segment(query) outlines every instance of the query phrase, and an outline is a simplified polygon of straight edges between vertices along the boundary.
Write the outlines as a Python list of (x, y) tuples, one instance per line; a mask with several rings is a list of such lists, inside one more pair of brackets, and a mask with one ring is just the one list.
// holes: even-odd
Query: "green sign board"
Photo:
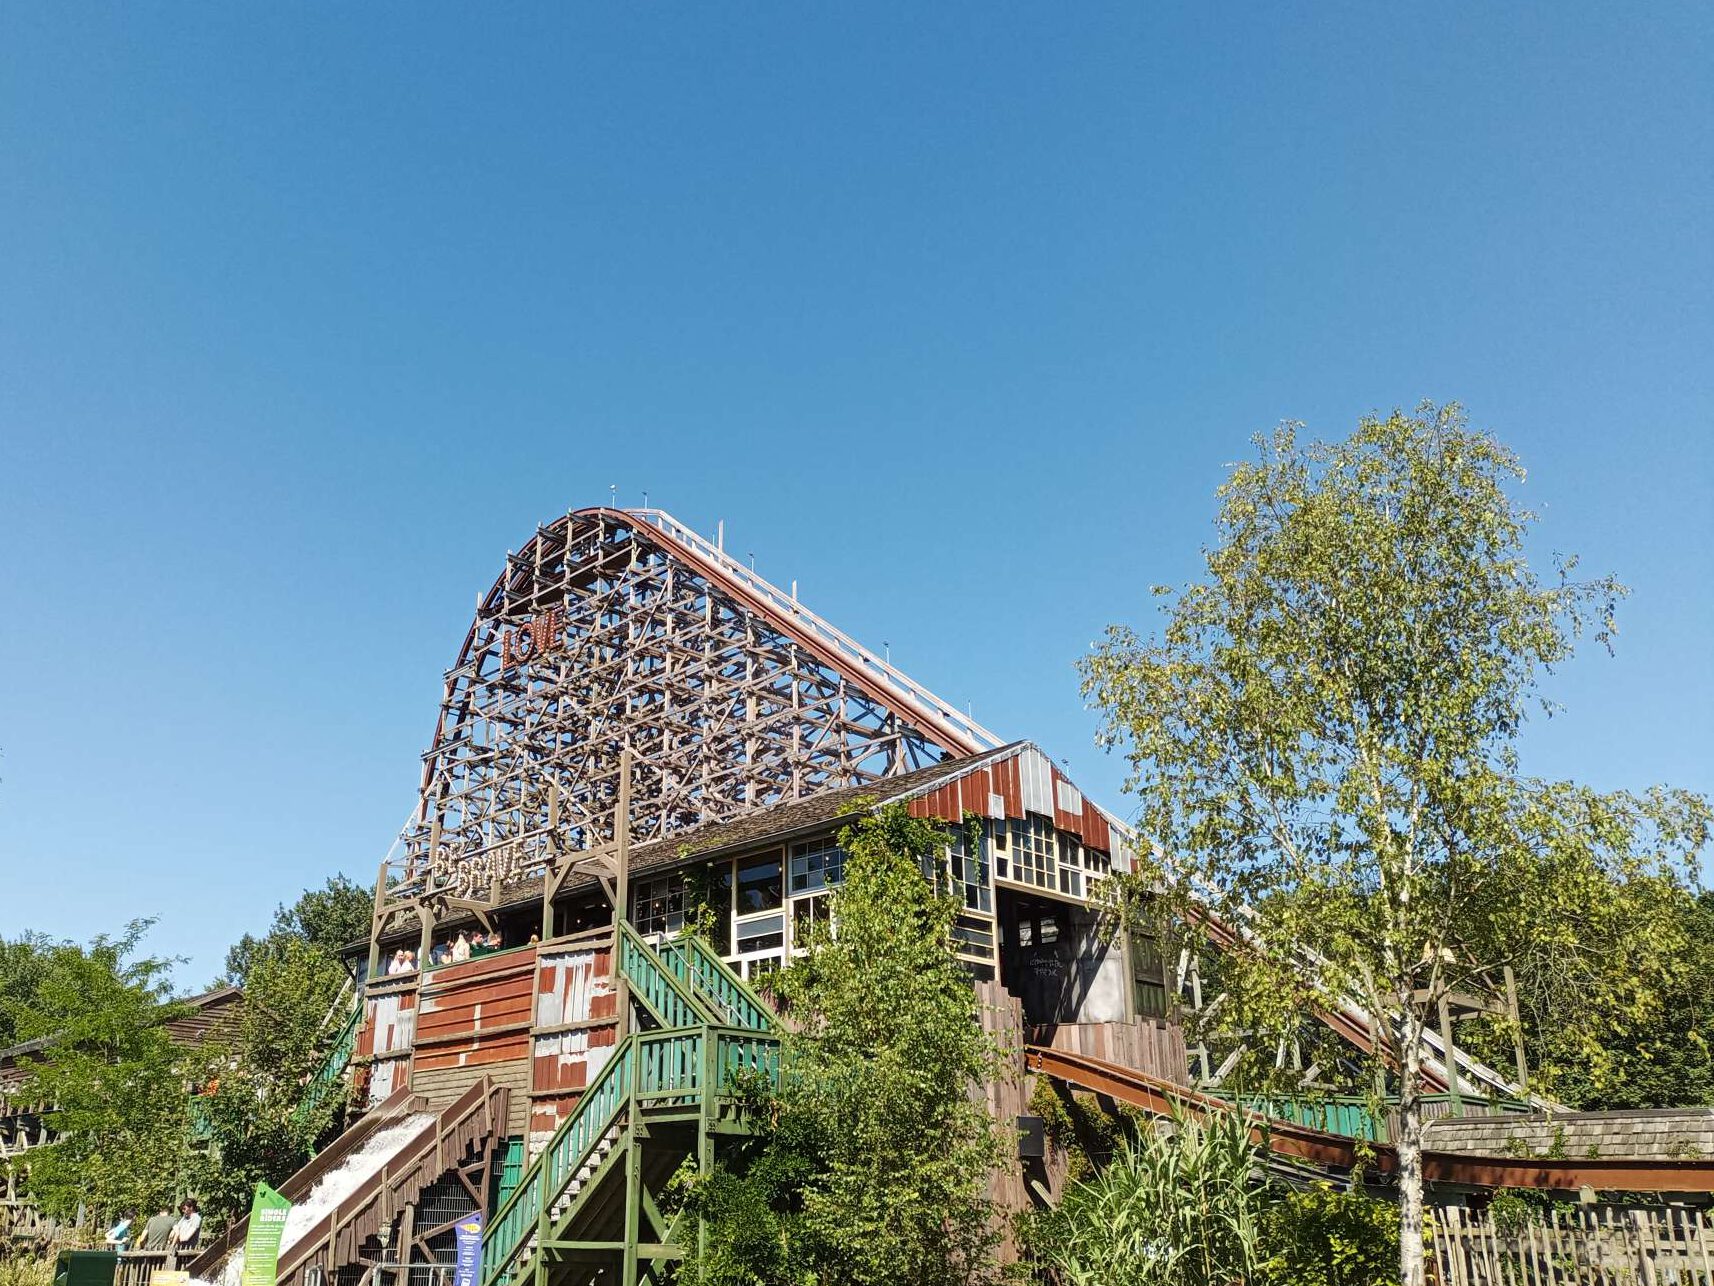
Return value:
[(292, 1203), (267, 1185), (259, 1182), (254, 1196), (245, 1239), (242, 1286), (275, 1286), (281, 1244)]

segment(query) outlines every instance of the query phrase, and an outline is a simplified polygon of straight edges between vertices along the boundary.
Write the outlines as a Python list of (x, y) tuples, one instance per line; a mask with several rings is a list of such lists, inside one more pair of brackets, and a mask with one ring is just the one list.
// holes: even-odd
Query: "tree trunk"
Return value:
[(1426, 1286), (1423, 1250), (1423, 1209), (1422, 1134), (1420, 1075), (1420, 1043), (1408, 1038), (1401, 1052), (1401, 1083), (1398, 1114), (1399, 1136), (1394, 1142), (1399, 1164), (1400, 1246), (1400, 1286)]

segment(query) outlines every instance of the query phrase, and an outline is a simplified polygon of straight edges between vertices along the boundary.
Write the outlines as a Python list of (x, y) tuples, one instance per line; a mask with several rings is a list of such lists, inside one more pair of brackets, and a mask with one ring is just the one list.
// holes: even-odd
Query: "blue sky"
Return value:
[(1456, 397), (1525, 457), (1542, 558), (1563, 549), (1633, 585), (1614, 659), (1591, 652), (1552, 683), (1568, 712), (1528, 732), (1526, 768), (1621, 788), (1661, 781), (1714, 791), (1714, 589), (1714, 10), (1707, 6), (748, 6), (154, 5), (10, 5), (0, 28), (0, 928), (84, 937), (151, 913), (187, 987), (213, 975), (228, 942), (335, 869), (367, 881), (410, 806), (439, 691), (477, 595), (538, 522), (577, 504), (648, 499), (727, 542), (807, 602), (1005, 735), (1034, 737), (1112, 804), (1122, 766), (1095, 751), (1071, 666), (1107, 620), (1149, 623), (1145, 586), (1194, 574), (1223, 466), (1283, 417), (1336, 436), (1373, 408)]

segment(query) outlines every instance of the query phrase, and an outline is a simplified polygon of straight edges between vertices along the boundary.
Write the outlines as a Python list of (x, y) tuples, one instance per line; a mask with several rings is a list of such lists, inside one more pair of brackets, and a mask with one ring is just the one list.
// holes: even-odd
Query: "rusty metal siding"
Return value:
[(538, 1031), (531, 1038), (530, 1110), (529, 1133), (534, 1138), (550, 1133), (608, 1059), (617, 1041), (617, 997), (612, 978), (612, 937), (604, 933), (595, 937), (542, 947), (536, 976), (534, 1024)]
[(497, 1063), (528, 1058), (536, 953), (533, 947), (478, 958), (432, 971), (424, 983), (416, 1031), (416, 1066), (419, 1071)]

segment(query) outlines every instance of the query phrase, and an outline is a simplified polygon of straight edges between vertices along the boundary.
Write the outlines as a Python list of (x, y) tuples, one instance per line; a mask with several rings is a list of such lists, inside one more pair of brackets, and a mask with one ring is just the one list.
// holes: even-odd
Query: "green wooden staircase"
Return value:
[(340, 1084), (353, 1053), (358, 1030), (364, 1014), (363, 1002), (359, 993), (332, 1039), (322, 1062), (306, 1087), (304, 1095), (293, 1113), (293, 1119), (300, 1122), (317, 1109), (335, 1087)]
[(628, 924), (621, 923), (616, 948), (619, 970), (640, 1013), (657, 1026), (636, 1028), (619, 1043), (566, 1119), (521, 1175), (518, 1186), (488, 1221), (483, 1244), (481, 1286), (575, 1286), (596, 1280), (625, 1286), (660, 1281), (669, 1264), (680, 1258), (684, 1229), (662, 1212), (661, 1197), (671, 1176), (693, 1155), (704, 1172), (712, 1166), (715, 1138), (748, 1133), (732, 1083), (742, 1073), (778, 1082), (779, 1048), (775, 1015), (711, 950), (694, 938), (671, 943), (656, 952)]

